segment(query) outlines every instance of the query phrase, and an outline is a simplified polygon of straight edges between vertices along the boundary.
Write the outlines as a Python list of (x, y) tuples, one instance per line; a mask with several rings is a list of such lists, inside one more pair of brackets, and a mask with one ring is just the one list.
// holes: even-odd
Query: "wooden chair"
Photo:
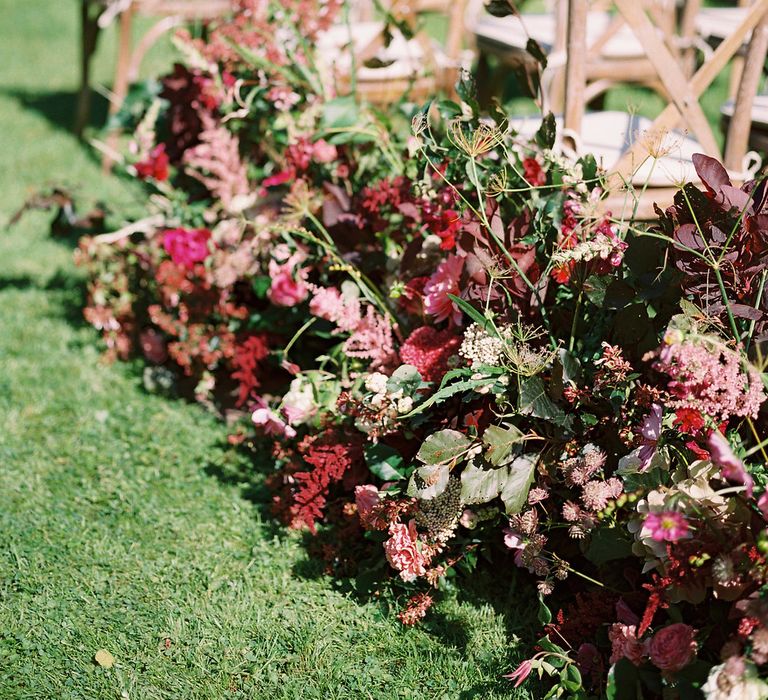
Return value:
[[(465, 0), (394, 0), (388, 11), (399, 20), (404, 20), (415, 33), (410, 40), (397, 31), (389, 44), (385, 47), (383, 22), (369, 21), (354, 22), (351, 26), (339, 25), (326, 32), (318, 41), (318, 53), (337, 91), (344, 93), (354, 88), (357, 98), (379, 106), (391, 104), (406, 96), (413, 101), (424, 101), (442, 91), (451, 93), (460, 69), (463, 37), (463, 23)], [(418, 17), (425, 12), (438, 12), (448, 16), (448, 31), (444, 46), (438, 46), (425, 32), (418, 29)]]
[[(478, 83), (485, 86), (485, 103), (494, 89), (488, 66), (488, 56), (494, 56), (504, 65), (535, 72), (539, 68), (525, 47), (529, 37), (536, 41), (552, 62), (564, 64), (568, 19), (568, 6), (566, 0), (556, 3), (552, 12), (541, 14), (526, 14), (501, 18), (481, 14), (474, 24), (474, 32), (479, 59), (478, 68)], [(601, 0), (591, 4), (586, 22), (588, 102), (592, 100), (617, 83), (628, 82), (643, 84), (657, 90), (663, 90), (653, 66), (645, 54), (645, 49), (620, 13), (610, 13), (611, 2)], [(675, 0), (639, 0), (653, 17), (662, 36), (675, 37), (675, 43), (667, 47), (674, 53), (679, 55), (692, 42), (694, 27), (685, 14), (679, 25), (685, 29), (684, 33), (674, 31), (677, 23)], [(544, 96), (547, 107), (562, 111), (563, 74), (550, 71), (549, 94)]]
[[(742, 21), (693, 76), (686, 75), (684, 61), (675, 55), (661, 38), (652, 19), (635, 0), (614, 0), (617, 10), (642, 45), (670, 102), (654, 121), (618, 112), (586, 112), (587, 80), (587, 29), (588, 0), (568, 0), (568, 24), (564, 111), (561, 122), (566, 139), (579, 150), (596, 154), (608, 172), (609, 197), (605, 202), (606, 208), (618, 214), (632, 206), (633, 198), (638, 198), (636, 218), (653, 219), (653, 202), (668, 202), (683, 182), (698, 180), (691, 160), (693, 153), (700, 152), (723, 160), (734, 182), (742, 182), (748, 175), (745, 160), (750, 128), (752, 105), (768, 47), (768, 0), (758, 0), (749, 8)], [(728, 129), (725, 151), (722, 155), (717, 141), (699, 103), (699, 98), (737, 53), (751, 32), (743, 73), (736, 96), (736, 108)], [(628, 187), (634, 188), (633, 194), (625, 192)]]

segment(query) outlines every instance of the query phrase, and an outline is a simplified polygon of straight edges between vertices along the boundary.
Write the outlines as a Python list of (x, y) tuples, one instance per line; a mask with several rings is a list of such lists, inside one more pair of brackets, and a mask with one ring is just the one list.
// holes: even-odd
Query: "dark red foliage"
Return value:
[(159, 95), (170, 102), (167, 113), (169, 135), (166, 144), (167, 156), (173, 164), (178, 163), (187, 149), (198, 144), (200, 135), (204, 128), (203, 115), (211, 115), (217, 107), (217, 101), (214, 95), (212, 79), (197, 72), (192, 72), (182, 64), (176, 63), (173, 72), (162, 80), (163, 87)]
[(363, 454), (362, 449), (363, 439), (361, 435), (346, 435), (333, 430), (329, 430), (317, 436), (308, 436), (299, 444), (299, 451), (305, 463), (313, 468), (303, 471), (297, 471), (293, 476), (292, 504), (289, 509), (290, 526), (297, 527), (307, 526), (314, 534), (317, 520), (322, 519), (330, 488), (344, 479), (346, 488), (351, 488), (356, 480), (359, 484), (361, 475), (355, 474), (363, 463)]
[(261, 385), (258, 374), (264, 359), (268, 356), (269, 350), (267, 343), (266, 336), (262, 334), (253, 334), (236, 344), (232, 361), (232, 365), (235, 370), (232, 374), (232, 378), (239, 383), (237, 406), (241, 406), (250, 398), (254, 398), (256, 389)]
[(703, 192), (690, 183), (675, 196), (673, 205), (664, 212), (658, 210), (664, 230), (677, 243), (671, 249), (676, 267), (683, 275), (683, 290), (711, 315), (725, 315), (726, 309), (718, 282), (710, 263), (699, 256), (704, 255), (720, 261), (719, 266), (731, 310), (735, 316), (757, 321), (759, 334), (768, 331), (768, 293), (758, 300), (757, 296), (761, 275), (768, 267), (768, 190), (765, 182), (748, 181), (739, 188), (733, 186), (724, 167), (714, 159), (697, 153), (693, 158), (698, 175), (707, 190)]

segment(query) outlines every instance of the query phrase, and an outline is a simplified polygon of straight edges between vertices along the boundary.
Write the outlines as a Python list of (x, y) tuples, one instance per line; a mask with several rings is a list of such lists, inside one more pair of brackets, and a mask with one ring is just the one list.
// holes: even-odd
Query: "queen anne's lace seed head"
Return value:
[(472, 368), (484, 365), (500, 365), (505, 352), (505, 341), (496, 335), (492, 335), (476, 323), (472, 323), (465, 331), (464, 336), (459, 352), (460, 355), (470, 361)]

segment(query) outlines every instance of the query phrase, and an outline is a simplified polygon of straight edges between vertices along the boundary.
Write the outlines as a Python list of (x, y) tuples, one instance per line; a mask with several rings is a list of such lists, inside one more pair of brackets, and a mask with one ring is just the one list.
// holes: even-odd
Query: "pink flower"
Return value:
[(751, 499), (754, 483), (752, 476), (747, 472), (743, 463), (733, 452), (727, 439), (718, 431), (714, 429), (709, 436), (707, 445), (710, 451), (712, 461), (720, 467), (722, 477), (728, 480), (739, 482), (745, 486), (747, 495)]
[(644, 420), (641, 426), (640, 431), (643, 443), (637, 454), (640, 461), (639, 470), (644, 471), (650, 466), (657, 449), (658, 441), (661, 435), (663, 410), (661, 406), (657, 404), (652, 404), (651, 413)]
[(306, 254), (301, 250), (291, 254), (287, 246), (279, 245), (273, 252), (273, 257), (270, 261), (268, 268), (271, 281), (271, 286), (267, 296), (275, 305), (288, 307), (293, 306), (301, 302), (307, 297), (309, 290), (306, 279), (310, 271), (306, 268), (297, 268), (306, 258)]
[(283, 170), (263, 180), (261, 184), (262, 188), (268, 188), (278, 186), (286, 183), (294, 179), (296, 173), (292, 170)]
[(336, 147), (323, 139), (320, 139), (312, 145), (312, 155), (315, 162), (325, 164), (333, 162), (337, 158), (338, 154)]
[(390, 525), (389, 530), (390, 538), (384, 542), (384, 548), (387, 559), (391, 566), (399, 571), (403, 581), (409, 582), (414, 581), (417, 577), (425, 575), (430, 558), (422, 552), (416, 529), (415, 520), (411, 520), (407, 526), (397, 523)]
[(608, 634), (612, 647), (612, 651), (609, 663), (614, 664), (623, 658), (627, 658), (632, 663), (637, 666), (643, 663), (644, 658), (648, 656), (648, 642), (642, 643), (637, 638), (635, 625), (627, 625), (617, 622), (612, 625)]
[(697, 645), (695, 639), (695, 629), (683, 623), (675, 623), (664, 628), (655, 633), (650, 643), (649, 652), (650, 658), (653, 664), (663, 671), (678, 672), (692, 661), (697, 651)]
[(255, 410), (252, 415), (252, 420), (255, 425), (263, 430), (265, 435), (283, 436), (292, 440), (296, 435), (296, 430), (287, 424), (275, 413), (267, 407), (262, 407)]
[(370, 524), (370, 520), (374, 507), (379, 503), (380, 499), (378, 488), (375, 485), (368, 484), (355, 487), (355, 501), (359, 518), (363, 527), (368, 528)]
[(764, 519), (768, 521), (768, 489), (758, 498), (757, 505), (763, 515)]
[(447, 295), (452, 294), (459, 297), (460, 293), (458, 284), (464, 263), (464, 259), (455, 255), (451, 255), (442, 262), (428, 280), (424, 287), (424, 307), (426, 312), (434, 317), (437, 322), (450, 318), (455, 324), (461, 323), (462, 315), (460, 310)]
[(512, 673), (502, 676), (505, 678), (515, 681), (514, 687), (519, 687), (529, 676), (532, 670), (532, 660), (524, 660)]
[(164, 248), (174, 263), (181, 266), (190, 267), (196, 263), (204, 261), (209, 255), (208, 241), (211, 237), (211, 231), (207, 229), (179, 229), (165, 230), (162, 242)]
[(644, 522), (644, 528), (648, 529), (653, 540), (657, 542), (667, 541), (672, 542), (676, 542), (687, 537), (689, 533), (689, 526), (687, 520), (681, 513), (673, 511), (664, 511), (662, 512), (652, 512), (647, 515)]

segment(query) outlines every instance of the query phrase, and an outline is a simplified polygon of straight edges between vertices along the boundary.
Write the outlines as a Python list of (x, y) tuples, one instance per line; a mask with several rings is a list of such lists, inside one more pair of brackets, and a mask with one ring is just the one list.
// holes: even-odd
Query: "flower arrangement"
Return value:
[(602, 182), (594, 158), (569, 161), (553, 151), (554, 121), (546, 117), (534, 140), (522, 140), (506, 126), (505, 114), (480, 118), (468, 77), (457, 85), (458, 99), (376, 112), (327, 84), (308, 46), (341, 10), (333, 2), (241, 0), (233, 19), (211, 25), (206, 43), (178, 37), (185, 56), (140, 115), (123, 167), (150, 191), (148, 217), (111, 235), (83, 238), (76, 257), (90, 275), (86, 318), (102, 332), (110, 357), (144, 356), (148, 389), (190, 396), (234, 418), (231, 441), (271, 450), (276, 468), (269, 477), (275, 515), (290, 527), (309, 529), (329, 573), (351, 578), (360, 591), (379, 590), (400, 601), (403, 625), (418, 624), (445, 588), (458, 586), (486, 561), (527, 582), (540, 600), (541, 637), (530, 657), (507, 676), (517, 686), (534, 673), (549, 680), (548, 697), (764, 697), (768, 696), (767, 319), (768, 233), (763, 182), (733, 188), (720, 164), (702, 155), (695, 161), (706, 190), (687, 184), (648, 230), (601, 210)]

